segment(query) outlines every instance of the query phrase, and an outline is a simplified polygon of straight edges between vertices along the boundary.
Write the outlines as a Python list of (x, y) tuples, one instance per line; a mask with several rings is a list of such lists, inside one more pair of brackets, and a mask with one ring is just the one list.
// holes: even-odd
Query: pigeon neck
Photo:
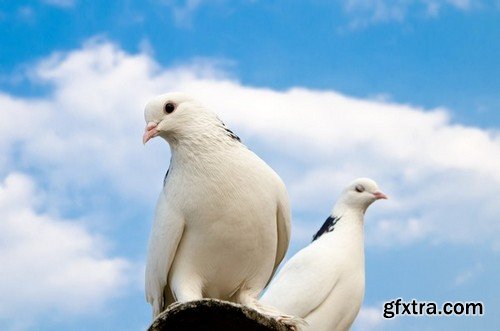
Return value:
[(364, 220), (364, 216), (366, 209), (358, 208), (354, 208), (341, 203), (336, 205), (335, 206), (332, 211), (332, 216), (344, 220), (342, 226), (347, 226), (349, 227), (354, 226), (358, 227), (359, 226), (363, 227)]
[(332, 211), (333, 215), (337, 216), (341, 216), (343, 214), (348, 214), (363, 219), (364, 216), (369, 204), (364, 204), (357, 202), (353, 202), (348, 200), (343, 197), (341, 197), (338, 202), (334, 206)]
[(222, 132), (219, 128), (218, 130), (201, 130), (187, 134), (178, 134), (174, 136), (165, 137), (171, 148), (173, 156), (179, 155), (199, 157), (205, 155), (224, 151), (232, 147), (236, 141)]
[(220, 162), (224, 162), (233, 155), (233, 151), (242, 145), (237, 141), (219, 131), (213, 132), (207, 132), (199, 131), (189, 136), (180, 137), (176, 139), (167, 139), (170, 145), (173, 164), (177, 164), (190, 165), (196, 168), (201, 168), (205, 169), (214, 166), (220, 166)]

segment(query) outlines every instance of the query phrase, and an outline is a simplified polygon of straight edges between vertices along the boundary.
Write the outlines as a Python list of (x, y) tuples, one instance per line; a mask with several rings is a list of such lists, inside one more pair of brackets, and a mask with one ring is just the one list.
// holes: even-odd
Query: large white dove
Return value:
[(144, 143), (159, 135), (169, 143), (171, 150), (171, 161), (157, 205), (149, 243), (146, 271), (146, 300), (152, 305), (154, 318), (174, 301), (184, 302), (209, 297), (241, 303), (264, 313), (269, 312), (257, 299), (286, 253), (290, 236), (290, 210), (286, 189), (281, 179), (267, 164), (240, 142), (239, 138), (211, 111), (186, 94), (180, 93), (168, 93), (154, 98), (145, 107), (145, 118), (147, 125), (143, 138)]
[(313, 242), (301, 250), (288, 261), (273, 281), (261, 299), (263, 303), (273, 306), (285, 313), (304, 319), (307, 324), (302, 330), (327, 331), (340, 331), (349, 329), (358, 313), (363, 300), (365, 283), (364, 244), (364, 215), (369, 205), (378, 199), (387, 199), (386, 195), (380, 191), (377, 185), (372, 179), (361, 178), (353, 181), (342, 193), (331, 214), (313, 238)]

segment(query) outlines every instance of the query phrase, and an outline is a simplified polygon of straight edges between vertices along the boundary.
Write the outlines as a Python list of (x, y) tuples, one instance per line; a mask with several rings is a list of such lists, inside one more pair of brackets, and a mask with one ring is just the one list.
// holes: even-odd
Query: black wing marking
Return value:
[(167, 179), (170, 169), (171, 168), (169, 168), (166, 173), (163, 181), (163, 186), (165, 186)]
[(333, 231), (336, 224), (340, 219), (342, 217), (330, 216), (329, 216), (321, 227), (318, 231), (313, 237), (313, 240), (311, 241), (314, 241), (319, 238), (319, 237), (325, 233)]
[(239, 142), (241, 142), (240, 138), (235, 134), (232, 130), (228, 129), (223, 121), (219, 119), (219, 120), (222, 125), (222, 127), (225, 131), (228, 136), (235, 140)]
[(231, 138), (239, 142), (241, 142), (240, 138), (234, 133), (229, 129), (227, 128), (225, 128), (226, 131)]
[(172, 166), (172, 156), (170, 159), (169, 166), (166, 173), (164, 177), (163, 183), (163, 187), (165, 187), (167, 180), (167, 178), (169, 174), (170, 170)]

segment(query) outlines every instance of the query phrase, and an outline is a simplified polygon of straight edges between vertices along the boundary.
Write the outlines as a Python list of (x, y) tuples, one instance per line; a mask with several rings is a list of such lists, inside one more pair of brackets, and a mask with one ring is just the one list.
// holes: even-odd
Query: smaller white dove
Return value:
[(360, 178), (353, 181), (342, 193), (331, 214), (314, 236), (311, 244), (301, 250), (288, 261), (273, 281), (261, 299), (264, 304), (272, 305), (284, 313), (303, 319), (307, 324), (301, 329), (319, 331), (336, 331), (349, 330), (359, 311), (363, 300), (365, 285), (364, 241), (364, 215), (368, 207), (375, 201), (379, 199), (387, 199), (386, 195), (380, 191), (377, 185), (373, 180), (366, 178)]

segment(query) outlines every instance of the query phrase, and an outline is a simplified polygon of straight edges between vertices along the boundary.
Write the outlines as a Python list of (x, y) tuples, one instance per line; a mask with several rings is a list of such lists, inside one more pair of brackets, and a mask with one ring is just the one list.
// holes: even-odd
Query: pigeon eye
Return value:
[(165, 105), (164, 109), (167, 114), (168, 114), (172, 113), (175, 109), (175, 104), (174, 104), (170, 102), (166, 104)]
[(355, 188), (356, 191), (360, 193), (364, 192), (365, 189), (364, 188), (362, 185), (356, 185)]

